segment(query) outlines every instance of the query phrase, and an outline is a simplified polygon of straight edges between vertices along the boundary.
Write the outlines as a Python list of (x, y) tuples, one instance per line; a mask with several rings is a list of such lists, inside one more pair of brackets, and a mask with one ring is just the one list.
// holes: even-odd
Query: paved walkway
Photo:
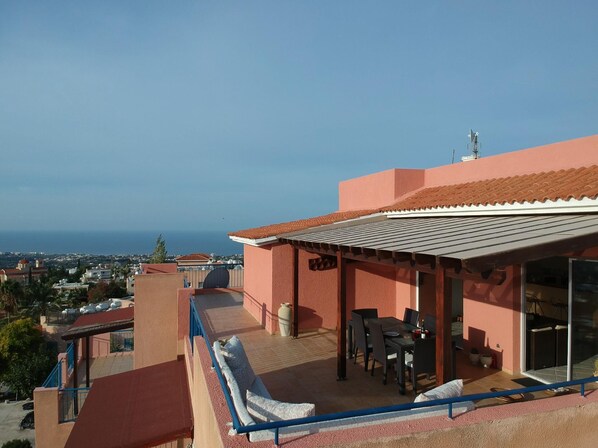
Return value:
[(24, 403), (31, 402), (31, 400), (26, 401), (12, 401), (7, 404), (3, 400), (0, 404), (0, 446), (7, 441), (15, 439), (28, 439), (35, 447), (35, 437), (34, 430), (21, 430), (19, 426), (21, 421), (30, 410), (23, 410), (22, 407)]

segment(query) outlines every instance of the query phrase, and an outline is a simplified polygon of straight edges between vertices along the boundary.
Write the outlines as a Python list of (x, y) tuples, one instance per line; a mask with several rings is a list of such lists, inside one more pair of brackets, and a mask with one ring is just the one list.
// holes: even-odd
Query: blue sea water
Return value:
[[(151, 254), (154, 248), (160, 232), (140, 231), (0, 231), (0, 252), (36, 252), (50, 254), (63, 254), (67, 253), (107, 255)], [(225, 232), (207, 231), (165, 231), (161, 232), (166, 244), (168, 255), (180, 255), (194, 253), (213, 253), (217, 255), (228, 255), (239, 254), (243, 252), (243, 248), (241, 244), (231, 241)]]

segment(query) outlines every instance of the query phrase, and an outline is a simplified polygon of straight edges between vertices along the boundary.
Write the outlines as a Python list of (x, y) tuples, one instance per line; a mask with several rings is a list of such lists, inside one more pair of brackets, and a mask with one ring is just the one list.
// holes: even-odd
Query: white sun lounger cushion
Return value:
[(463, 383), (462, 379), (457, 379), (444, 384), (428, 391), (424, 393), (419, 394), (413, 402), (421, 402), (442, 399), (459, 397), (462, 396), (463, 390)]
[(311, 403), (290, 403), (282, 402), (257, 395), (248, 390), (247, 393), (247, 408), (250, 415), (258, 422), (269, 422), (293, 419), (307, 417), (315, 415), (315, 405)]

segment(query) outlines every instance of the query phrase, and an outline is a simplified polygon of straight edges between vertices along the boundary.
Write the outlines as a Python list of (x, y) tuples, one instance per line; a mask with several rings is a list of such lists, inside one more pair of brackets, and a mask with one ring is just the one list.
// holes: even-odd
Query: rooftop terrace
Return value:
[[(387, 385), (382, 385), (382, 370), (377, 367), (373, 377), (364, 372), (362, 359), (359, 355), (357, 364), (348, 361), (346, 381), (336, 381), (336, 331), (323, 329), (301, 332), (297, 339), (268, 334), (242, 306), (243, 294), (230, 291), (195, 296), (195, 303), (211, 341), (236, 335), (242, 340), (255, 373), (261, 377), (274, 399), (290, 402), (315, 402), (317, 414), (323, 414), (413, 402), (415, 396), (408, 381), (406, 395), (400, 395), (396, 384), (389, 380)], [(535, 383), (531, 380), (521, 375), (513, 376), (501, 371), (471, 365), (467, 355), (459, 351), (457, 355), (457, 377), (464, 380), (464, 395), (490, 392), (494, 389), (516, 389)], [(495, 398), (491, 398), (476, 403), (476, 408), (497, 405), (505, 402)], [(547, 392), (541, 391), (525, 395), (525, 400), (548, 398)], [(428, 381), (419, 379), (418, 390), (434, 387), (434, 377)]]

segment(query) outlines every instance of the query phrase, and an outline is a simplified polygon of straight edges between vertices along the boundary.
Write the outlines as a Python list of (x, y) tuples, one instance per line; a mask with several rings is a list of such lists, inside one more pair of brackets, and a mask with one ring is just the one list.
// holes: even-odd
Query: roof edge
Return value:
[(579, 200), (572, 199), (566, 200), (546, 201), (542, 202), (538, 201), (531, 202), (483, 205), (456, 206), (397, 211), (390, 211), (385, 215), (389, 218), (416, 217), (459, 216), (467, 215), (476, 216), (508, 215), (527, 214), (554, 214), (577, 213), (598, 213), (598, 198), (586, 198)]

